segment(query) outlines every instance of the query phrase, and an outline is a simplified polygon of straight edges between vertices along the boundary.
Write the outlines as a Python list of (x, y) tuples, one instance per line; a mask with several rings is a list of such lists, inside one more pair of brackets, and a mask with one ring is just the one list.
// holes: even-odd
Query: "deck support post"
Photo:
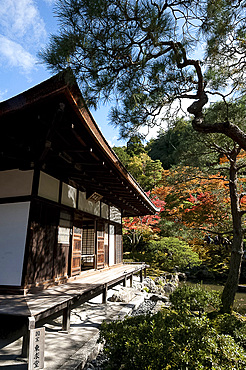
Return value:
[(102, 297), (102, 302), (104, 305), (107, 301), (108, 286), (106, 283), (105, 286), (103, 290)]
[(142, 284), (143, 280), (143, 273), (141, 268), (140, 273), (140, 281)]
[(67, 305), (67, 307), (63, 309), (63, 313), (62, 326), (62, 331), (69, 332), (70, 328), (70, 317), (71, 313), (70, 302), (68, 302)]
[(132, 287), (133, 283), (133, 274), (131, 274), (130, 277), (130, 287)]
[(32, 317), (28, 317), (28, 321), (26, 327), (26, 332), (23, 336), (22, 346), (21, 357), (26, 358), (28, 358), (29, 352), (30, 333), (31, 328), (32, 329), (35, 329), (35, 318), (31, 316)]
[(145, 266), (144, 271), (144, 277), (146, 280), (147, 274), (147, 270)]
[(127, 283), (127, 278), (128, 277), (124, 276), (123, 285), (123, 287), (126, 287)]

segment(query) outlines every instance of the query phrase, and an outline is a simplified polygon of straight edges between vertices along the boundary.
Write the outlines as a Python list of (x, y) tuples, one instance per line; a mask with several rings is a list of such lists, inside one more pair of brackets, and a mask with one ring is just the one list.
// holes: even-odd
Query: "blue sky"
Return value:
[[(58, 20), (54, 15), (54, 8), (55, 0), (0, 0), (0, 101), (10, 98), (51, 77), (51, 74), (44, 65), (41, 64), (37, 57), (38, 52), (48, 44), (50, 34), (56, 34), (58, 31)], [(111, 146), (121, 146), (126, 144), (126, 141), (119, 140), (119, 133), (109, 122), (108, 118), (109, 106), (102, 106), (96, 111), (91, 111), (98, 125), (106, 139)], [(147, 136), (147, 141), (152, 137), (156, 137), (160, 127), (151, 128), (151, 133)], [(190, 105), (191, 101), (184, 101), (182, 104), (184, 111)], [(196, 56), (199, 60), (203, 49), (195, 49)], [(141, 132), (146, 133), (144, 129)]]
[[(55, 0), (0, 0), (0, 102), (18, 94), (43, 81), (51, 76), (50, 72), (38, 61), (37, 52), (47, 44), (51, 33), (56, 33), (58, 26), (57, 20), (54, 16), (53, 10)], [(111, 146), (117, 146), (124, 145), (125, 142), (117, 140), (119, 136), (118, 131), (109, 124), (107, 118), (109, 107), (101, 107), (97, 112), (91, 111), (94, 117), (103, 134)]]

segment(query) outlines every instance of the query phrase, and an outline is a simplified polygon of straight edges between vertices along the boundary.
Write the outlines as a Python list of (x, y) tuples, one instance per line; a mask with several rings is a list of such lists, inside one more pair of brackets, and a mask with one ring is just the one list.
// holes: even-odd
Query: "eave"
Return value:
[(88, 109), (84, 101), (78, 86), (70, 71), (65, 71), (22, 93), (0, 104), (0, 123), (1, 131), (0, 146), (1, 150), (0, 165), (0, 170), (15, 168), (27, 169), (37, 167), (55, 176), (88, 192), (97, 192), (103, 196), (103, 200), (122, 209), (124, 216), (136, 216), (156, 213), (158, 210), (120, 161), (105, 139)]

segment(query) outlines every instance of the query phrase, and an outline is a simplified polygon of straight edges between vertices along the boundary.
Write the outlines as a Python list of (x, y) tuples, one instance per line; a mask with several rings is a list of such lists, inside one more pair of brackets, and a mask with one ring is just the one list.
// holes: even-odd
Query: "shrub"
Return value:
[(193, 251), (189, 245), (183, 241), (182, 241), (177, 238), (166, 237), (159, 240), (153, 240), (148, 243), (146, 252), (145, 256), (149, 255), (149, 261), (153, 267), (153, 264), (164, 271), (173, 271), (174, 268), (178, 268), (180, 271), (184, 271), (187, 267), (191, 267), (195, 265), (200, 265), (201, 261), (197, 253)]
[(181, 312), (188, 310), (189, 311), (198, 311), (199, 313), (212, 311), (220, 309), (221, 305), (221, 292), (213, 290), (208, 291), (203, 288), (203, 286), (198, 284), (194, 286), (184, 284), (184, 285), (177, 288), (169, 297), (171, 302), (174, 309)]
[(176, 370), (219, 369), (246, 369), (246, 354), (243, 349), (239, 347), (231, 336), (218, 333), (210, 324), (209, 319), (204, 315), (200, 318), (193, 316), (178, 313), (174, 311), (163, 310), (152, 316), (143, 316), (131, 317), (124, 320), (102, 325), (100, 333), (101, 340), (105, 340), (105, 351), (109, 357), (109, 362), (106, 368), (118, 370), (121, 369), (157, 370), (166, 369)]
[(219, 334), (223, 334), (232, 336), (236, 342), (237, 343), (245, 349), (246, 349), (246, 322), (241, 320), (234, 315), (228, 314), (219, 314), (221, 315), (216, 315), (211, 321), (213, 326), (217, 331)]
[[(193, 370), (202, 369), (227, 370), (231, 369), (242, 370), (246, 368), (246, 354), (245, 350), (246, 336), (245, 323), (231, 315), (219, 315), (220, 300), (219, 293), (214, 291), (205, 291), (201, 286), (197, 288), (185, 285), (171, 294), (172, 308), (163, 310), (154, 315), (144, 315), (126, 318), (125, 320), (102, 324), (100, 332), (100, 341), (105, 341), (105, 352), (110, 357), (105, 369), (118, 370), (141, 370)], [(202, 312), (210, 311), (211, 307), (218, 310), (209, 314)], [(200, 316), (194, 314), (193, 310), (200, 311)]]

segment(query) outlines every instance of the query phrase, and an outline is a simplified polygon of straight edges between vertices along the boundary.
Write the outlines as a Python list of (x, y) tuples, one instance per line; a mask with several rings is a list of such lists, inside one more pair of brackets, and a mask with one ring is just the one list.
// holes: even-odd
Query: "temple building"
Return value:
[(123, 256), (122, 241), (122, 217), (153, 214), (158, 210), (122, 164), (101, 133), (86, 105), (72, 73), (68, 70), (59, 74), (28, 90), (0, 104), (0, 125), (1, 129), (0, 142), (0, 292), (24, 294), (35, 289), (41, 289), (75, 279), (80, 276), (81, 272), (88, 269), (104, 269), (122, 263)]

